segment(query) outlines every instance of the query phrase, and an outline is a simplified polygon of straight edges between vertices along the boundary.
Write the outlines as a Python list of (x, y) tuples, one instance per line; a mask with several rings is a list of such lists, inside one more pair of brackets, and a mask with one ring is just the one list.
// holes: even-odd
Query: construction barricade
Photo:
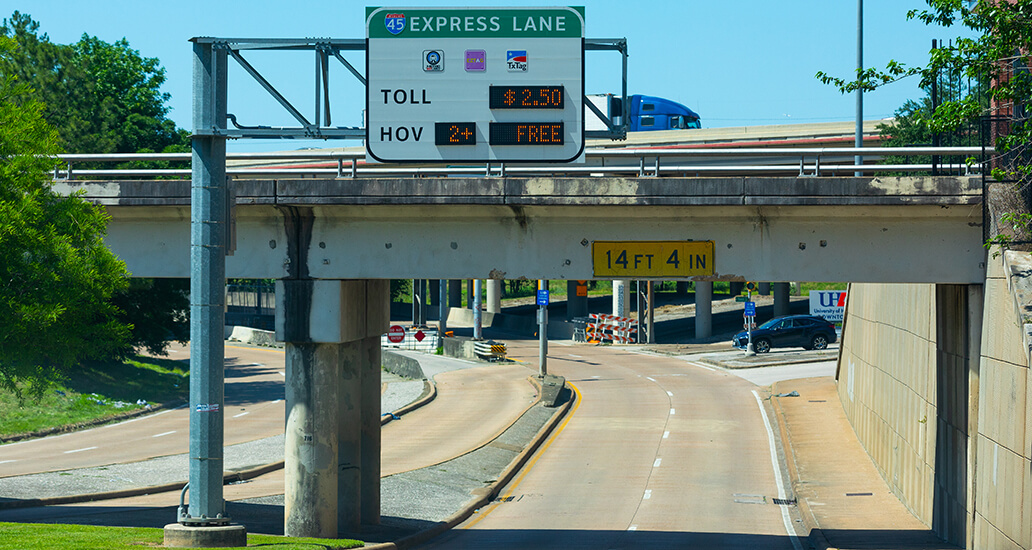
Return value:
[(622, 344), (635, 343), (638, 329), (638, 321), (633, 318), (620, 317), (613, 315), (592, 313), (585, 329), (585, 336), (588, 342), (602, 342), (609, 341)]

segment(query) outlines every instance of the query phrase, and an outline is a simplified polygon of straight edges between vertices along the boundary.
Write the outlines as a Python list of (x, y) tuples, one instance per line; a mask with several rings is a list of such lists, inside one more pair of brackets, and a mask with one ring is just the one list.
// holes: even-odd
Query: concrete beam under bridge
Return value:
[[(283, 206), (300, 206), (312, 213), (309, 272), (313, 278), (336, 279), (368, 278), (593, 279), (591, 241), (712, 240), (716, 243), (714, 280), (901, 282), (976, 283), (984, 279), (984, 252), (981, 241), (981, 182), (973, 177), (843, 178), (438, 178), (363, 180), (253, 180), (236, 182), (236, 254), (227, 259), (227, 277), (286, 278), (289, 256)], [(87, 198), (107, 206), (111, 218), (107, 241), (137, 277), (183, 277), (189, 273), (189, 191), (187, 182), (142, 182), (71, 182), (57, 186), (70, 192), (85, 188)]]

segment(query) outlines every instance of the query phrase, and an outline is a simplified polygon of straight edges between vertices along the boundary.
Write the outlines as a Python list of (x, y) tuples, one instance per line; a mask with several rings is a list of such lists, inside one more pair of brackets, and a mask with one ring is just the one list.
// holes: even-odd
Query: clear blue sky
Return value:
[[(855, 66), (856, 0), (730, 0), (723, 2), (680, 1), (630, 2), (615, 0), (588, 0), (571, 4), (585, 5), (588, 38), (627, 37), (629, 45), (629, 91), (680, 101), (700, 114), (705, 127), (713, 127), (853, 120), (855, 100), (813, 79), (820, 70), (839, 76), (850, 76)], [(71, 43), (85, 33), (113, 42), (124, 37), (144, 56), (159, 58), (167, 73), (166, 91), (171, 94), (171, 117), (180, 127), (190, 128), (191, 90), (191, 49), (188, 39), (194, 36), (364, 38), (364, 2), (313, 0), (303, 1), (233, 0), (110, 1), (36, 0), (3, 2), (0, 15), (7, 18), (15, 9), (31, 15), (55, 43)], [(865, 0), (865, 65), (881, 67), (891, 58), (909, 65), (925, 63), (932, 38), (953, 39), (961, 30), (930, 27), (904, 18), (908, 9), (926, 7), (922, 0)], [(313, 61), (310, 53), (250, 54), (246, 57), (311, 118)], [(292, 125), (292, 120), (241, 71), (234, 69), (230, 77), (230, 110), (246, 124)], [(360, 126), (365, 93), (341, 65), (331, 65), (335, 125)], [(865, 96), (865, 119), (887, 118), (907, 99), (922, 96), (914, 77)], [(589, 51), (586, 60), (586, 89), (587, 93), (619, 92), (619, 55)], [(398, 6), (451, 6), (455, 3), (411, 1)], [(519, 5), (514, 2), (471, 1), (469, 5)], [(348, 60), (364, 69), (364, 56), (351, 53)], [(281, 147), (285, 149), (303, 145), (294, 141)]]

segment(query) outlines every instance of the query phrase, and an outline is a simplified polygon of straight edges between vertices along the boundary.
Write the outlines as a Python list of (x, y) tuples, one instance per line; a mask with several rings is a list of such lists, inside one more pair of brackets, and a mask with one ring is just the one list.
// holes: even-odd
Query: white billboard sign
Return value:
[(369, 159), (382, 162), (501, 161), (567, 162), (582, 160), (584, 147), (583, 104), (583, 51), (584, 21), (582, 8), (513, 8), (367, 8), (367, 49), (366, 146)]
[(843, 323), (847, 293), (846, 291), (834, 290), (811, 290), (809, 294), (810, 304), (810, 314), (816, 316), (822, 317), (829, 321), (836, 323)]

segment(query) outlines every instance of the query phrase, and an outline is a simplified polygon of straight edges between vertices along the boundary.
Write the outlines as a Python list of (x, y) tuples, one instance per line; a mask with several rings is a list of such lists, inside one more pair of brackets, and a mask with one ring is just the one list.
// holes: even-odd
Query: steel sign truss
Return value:
[[(307, 38), (303, 39), (275, 38), (230, 38), (198, 37), (191, 40), (196, 44), (208, 45), (214, 50), (223, 50), (289, 114), (299, 123), (296, 127), (282, 127), (250, 123), (240, 120), (231, 112), (226, 114), (227, 124), (215, 124), (209, 127), (195, 128), (192, 135), (215, 136), (238, 139), (347, 139), (362, 140), (366, 138), (366, 127), (332, 126), (329, 78), (332, 57), (365, 87), (367, 79), (345, 55), (353, 53), (367, 54), (366, 39)], [(315, 111), (310, 118), (304, 114), (279, 92), (275, 85), (250, 63), (244, 54), (257, 53), (269, 51), (312, 51), (315, 55), (312, 93), (315, 98)], [(583, 41), (585, 51), (616, 51), (622, 56), (622, 97), (627, 95), (627, 39), (585, 39)], [(620, 124), (616, 124), (602, 114), (591, 102), (584, 99), (583, 104), (608, 124), (609, 130), (585, 132), (585, 138), (625, 139), (627, 130), (628, 113), (624, 113)], [(629, 109), (628, 102), (624, 102), (625, 111)]]

